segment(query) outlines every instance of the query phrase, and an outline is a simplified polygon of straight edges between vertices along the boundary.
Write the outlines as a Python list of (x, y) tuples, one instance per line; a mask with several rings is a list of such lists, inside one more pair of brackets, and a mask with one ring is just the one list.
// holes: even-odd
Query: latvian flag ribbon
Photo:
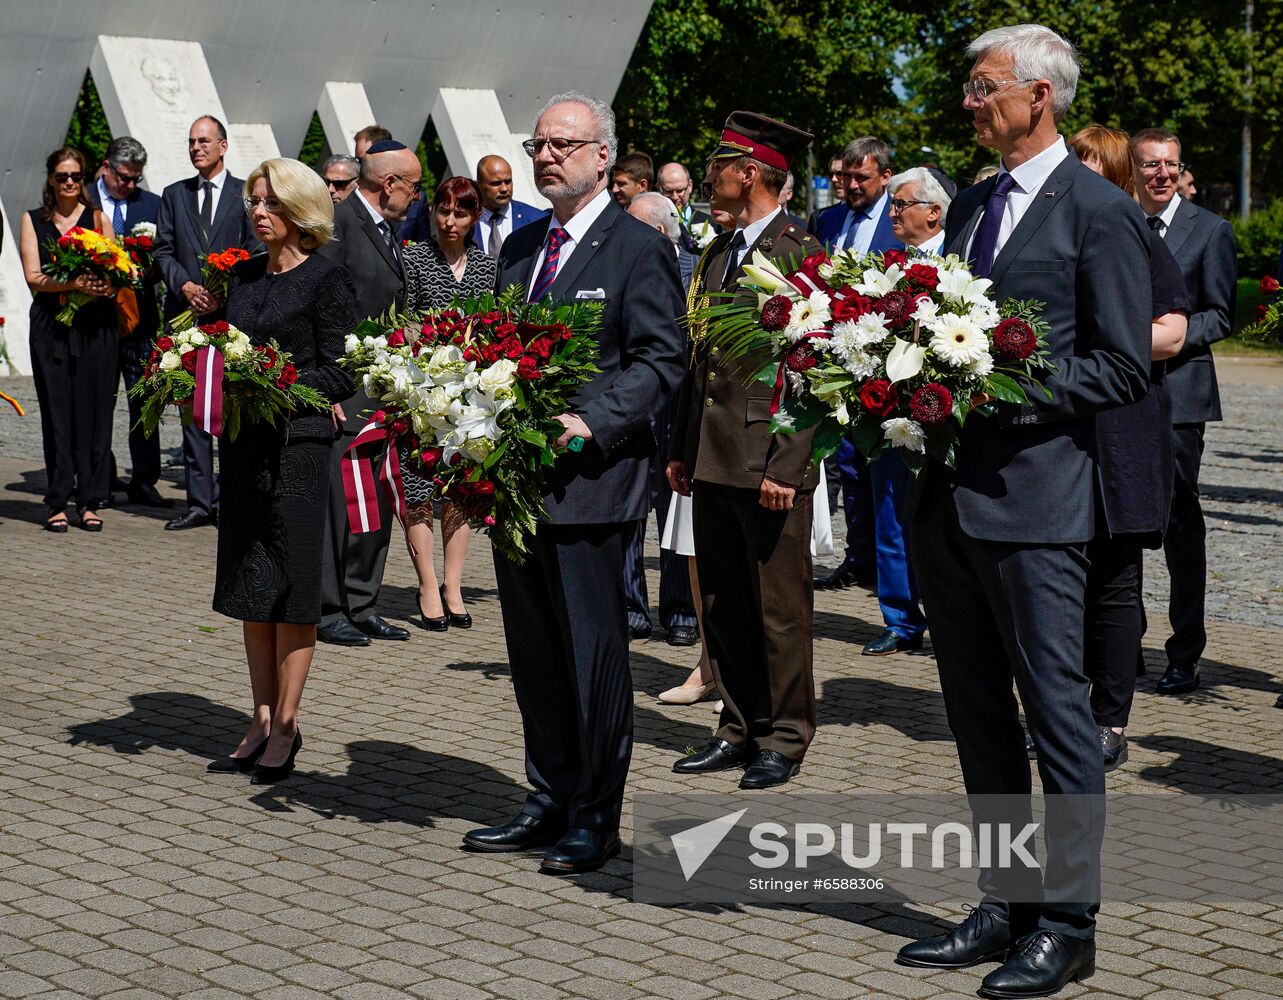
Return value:
[(204, 346), (197, 349), (194, 374), (195, 386), (193, 400), (193, 418), (196, 426), (215, 437), (221, 436), (223, 421), (223, 387), (224, 357), (220, 350), (212, 346)]
[(386, 451), (379, 476), (390, 496), (397, 519), (404, 525), (406, 513), (405, 493), (394, 432), (390, 426), (385, 426), (385, 413), (378, 410), (365, 425), (345, 452), (341, 467), (349, 523), (352, 533), (362, 533), (380, 530), (381, 523), (373, 463), (380, 453)]

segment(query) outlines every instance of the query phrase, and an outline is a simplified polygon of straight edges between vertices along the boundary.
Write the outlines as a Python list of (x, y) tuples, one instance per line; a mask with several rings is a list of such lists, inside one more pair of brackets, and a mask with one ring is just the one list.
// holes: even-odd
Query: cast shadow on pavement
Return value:
[(942, 695), (938, 690), (922, 690), (871, 677), (833, 677), (823, 682), (817, 707), (818, 726), (868, 726), (878, 724), (890, 726), (908, 738), (920, 742), (952, 741), (953, 737), (947, 721)]
[[(1229, 688), (1270, 693), (1283, 693), (1283, 684), (1276, 675), (1263, 670), (1210, 660), (1205, 657), (1200, 660), (1200, 686), (1192, 692), (1177, 696), (1167, 696), (1167, 700), (1193, 705), (1218, 705), (1233, 711), (1246, 710), (1228, 704), (1229, 700), (1220, 688)], [(1167, 658), (1164, 650), (1160, 648), (1147, 648), (1143, 651), (1148, 674), (1137, 680), (1137, 692), (1154, 693), (1154, 688), (1166, 668)]]
[(1144, 735), (1129, 737), (1130, 742), (1156, 753), (1176, 756), (1168, 763), (1146, 767), (1137, 775), (1140, 779), (1192, 794), (1211, 797), (1222, 795), (1277, 795), (1283, 791), (1283, 759), (1225, 747), (1200, 740), (1177, 736)]
[[(363, 822), (403, 822), (433, 828), (438, 818), (449, 817), (479, 824), (500, 822), (514, 814), (525, 799), (525, 789), (487, 765), (394, 742), (373, 740), (352, 742), (345, 748), (350, 760), (345, 774), (337, 775), (296, 770), (284, 783), (265, 787), (250, 800), (266, 810), (281, 811), (297, 806), (327, 817), (347, 817)], [(119, 753), (134, 755), (153, 749), (174, 750), (211, 761), (239, 739), (249, 722), (249, 715), (192, 693), (161, 691), (130, 696), (131, 711), (122, 716), (69, 726), (70, 744), (107, 747)]]

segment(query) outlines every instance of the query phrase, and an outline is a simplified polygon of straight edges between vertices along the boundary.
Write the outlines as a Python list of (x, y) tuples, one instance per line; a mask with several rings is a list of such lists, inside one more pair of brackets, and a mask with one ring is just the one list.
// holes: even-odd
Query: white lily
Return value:
[(937, 291), (946, 300), (969, 304), (979, 302), (986, 297), (986, 293), (992, 283), (989, 278), (975, 278), (967, 270), (957, 269), (941, 273)]
[(883, 272), (875, 268), (866, 269), (863, 273), (862, 281), (854, 287), (862, 294), (871, 297), (880, 297), (893, 290), (904, 277), (904, 272), (898, 264), (893, 264)]
[(796, 291), (779, 270), (759, 251), (754, 251), (751, 264), (743, 265), (744, 275), (737, 280), (740, 285), (773, 294), (790, 294), (794, 297), (798, 297)]
[(907, 342), (896, 336), (895, 342), (886, 359), (886, 369), (889, 380), (893, 383), (906, 380), (915, 376), (921, 371), (928, 348)]

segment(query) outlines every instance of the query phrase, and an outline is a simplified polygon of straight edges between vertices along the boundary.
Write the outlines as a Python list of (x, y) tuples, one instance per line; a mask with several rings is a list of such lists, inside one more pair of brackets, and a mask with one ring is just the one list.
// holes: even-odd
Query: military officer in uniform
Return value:
[[(740, 788), (767, 788), (785, 783), (796, 773), (816, 729), (812, 668), (812, 572), (810, 544), (813, 490), (819, 473), (810, 463), (811, 433), (771, 434), (771, 388), (749, 380), (769, 359), (756, 356), (724, 364), (715, 348), (701, 349), (696, 335), (693, 362), (679, 397), (667, 475), (676, 492), (693, 496), (693, 528), (707, 645), (714, 676), (725, 703), (718, 732), (706, 748), (675, 763), (674, 772), (692, 774), (746, 767)], [(700, 257), (688, 301), (692, 309), (709, 293), (730, 292), (740, 301), (756, 301), (756, 293), (737, 286), (743, 265), (759, 252), (786, 268), (823, 248), (780, 209), (777, 199), (794, 158), (803, 153), (813, 137), (784, 123), (739, 110), (728, 118), (718, 148), (709, 161), (705, 186), (713, 204), (733, 216), (736, 228), (717, 237)]]

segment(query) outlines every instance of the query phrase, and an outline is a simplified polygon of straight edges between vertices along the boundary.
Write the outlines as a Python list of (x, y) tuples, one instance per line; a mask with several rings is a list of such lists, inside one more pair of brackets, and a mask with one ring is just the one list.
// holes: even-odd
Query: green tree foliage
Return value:
[(112, 136), (91, 74), (87, 70), (67, 132), (65, 143), (81, 150), (87, 156), (91, 170), (96, 169), (103, 159)]

